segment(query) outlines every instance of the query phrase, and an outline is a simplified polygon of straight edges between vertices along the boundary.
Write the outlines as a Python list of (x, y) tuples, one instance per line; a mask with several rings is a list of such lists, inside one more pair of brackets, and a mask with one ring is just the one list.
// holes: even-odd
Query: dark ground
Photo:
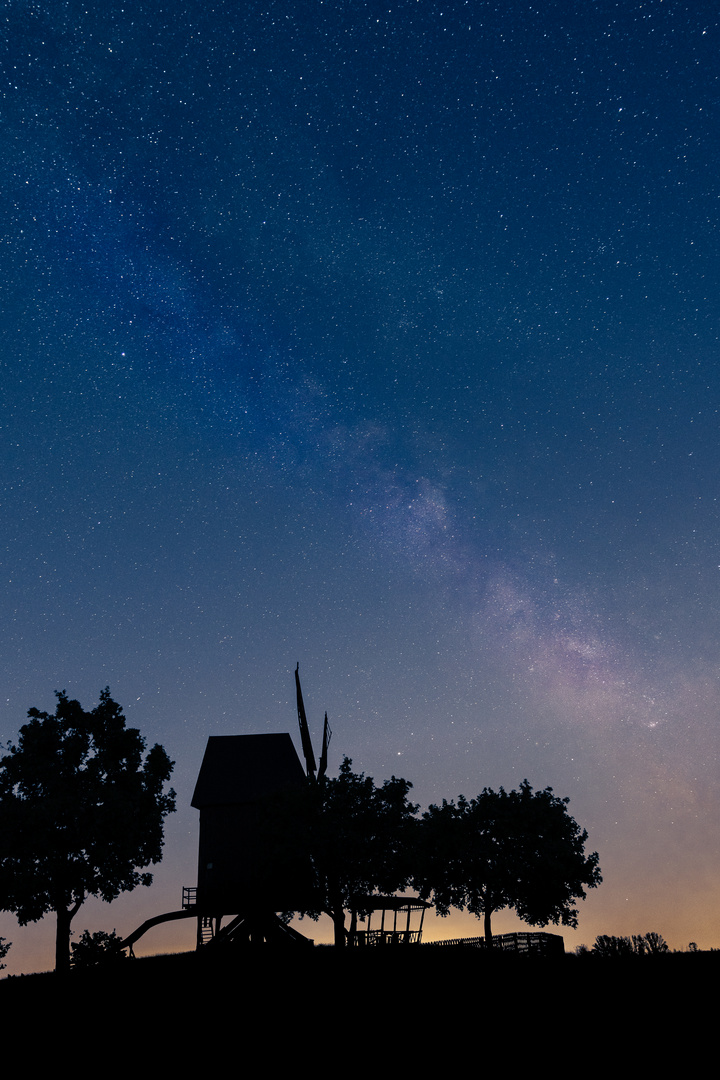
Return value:
[(50, 974), (0, 979), (0, 1013), (6, 1033), (33, 1017), (46, 1037), (30, 1040), (39, 1059), (57, 1044), (53, 1034), (69, 1034), (75, 1056), (102, 1054), (106, 1062), (118, 1053), (121, 1068), (126, 1055), (146, 1057), (149, 1066), (213, 1067), (216, 1055), (232, 1054), (253, 1072), (293, 1067), (295, 1059), (352, 1074), (382, 1065), (379, 1071), (464, 1070), (498, 1052), (518, 1064), (563, 1061), (575, 1070), (595, 1072), (597, 1064), (693, 1064), (694, 1055), (715, 1041), (717, 976), (720, 972), (720, 952), (609, 960), (569, 955), (555, 959), (502, 956), (487, 958), (477, 949), (409, 949), (391, 953), (374, 950), (337, 954), (329, 947), (291, 953), (268, 950), (203, 956), (192, 953), (124, 961), (111, 971), (73, 972), (65, 982)]

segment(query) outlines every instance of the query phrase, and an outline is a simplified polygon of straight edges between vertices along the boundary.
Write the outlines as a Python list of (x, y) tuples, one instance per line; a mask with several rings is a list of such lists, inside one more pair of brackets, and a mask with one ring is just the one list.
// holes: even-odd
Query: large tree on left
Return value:
[(140, 870), (162, 859), (164, 817), (175, 809), (175, 791), (164, 789), (174, 765), (161, 745), (155, 745), (145, 754), (146, 743), (138, 730), (126, 727), (124, 713), (105, 688), (98, 704), (90, 713), (61, 691), (54, 716), (31, 708), (28, 722), (20, 729), (18, 741), (0, 761), (0, 909), (13, 912), (22, 926), (52, 912), (57, 915), (56, 970), (62, 973), (69, 968), (71, 923), (86, 897), (93, 895), (109, 901), (140, 884), (151, 885), (152, 875)]

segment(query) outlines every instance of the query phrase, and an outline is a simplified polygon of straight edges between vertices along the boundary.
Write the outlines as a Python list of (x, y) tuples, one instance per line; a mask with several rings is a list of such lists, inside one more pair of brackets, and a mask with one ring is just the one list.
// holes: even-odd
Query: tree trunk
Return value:
[(493, 941), (491, 927), (491, 919), (492, 911), (488, 906), (484, 910), (484, 927), (485, 945), (486, 949), (493, 949)]
[(64, 976), (68, 974), (70, 969), (70, 947), (71, 925), (72, 920), (80, 908), (82, 901), (78, 901), (69, 911), (64, 906), (57, 909), (56, 945), (55, 952), (55, 970), (56, 974)]
[(334, 932), (334, 946), (337, 948), (343, 948), (347, 943), (345, 927), (345, 920), (342, 891), (334, 885), (328, 887), (328, 892), (327, 896), (328, 904), (326, 912), (331, 918), (333, 922)]
[(335, 947), (345, 947), (346, 943), (345, 923), (344, 910), (341, 908), (332, 910), (332, 916), (334, 928), (334, 943)]
[(55, 954), (55, 972), (59, 975), (67, 975), (70, 968), (70, 940), (71, 914), (63, 908), (57, 910), (57, 920)]

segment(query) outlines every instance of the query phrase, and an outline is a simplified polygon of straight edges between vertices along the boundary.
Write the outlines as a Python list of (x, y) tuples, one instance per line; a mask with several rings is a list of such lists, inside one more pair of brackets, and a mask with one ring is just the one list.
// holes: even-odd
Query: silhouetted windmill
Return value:
[[(283, 939), (306, 940), (281, 921), (276, 912), (300, 910), (310, 905), (311, 869), (306, 857), (295, 853), (305, 845), (293, 845), (289, 830), (298, 823), (291, 821), (292, 807), (288, 800), (305, 782), (317, 783), (326, 773), (330, 730), (326, 713), (319, 771), (316, 765), (301, 690), (298, 663), (295, 674), (301, 743), (306, 766), (305, 775), (289, 734), (209, 737), (191, 805), (200, 810), (200, 829), (197, 889), (193, 900), (198, 916), (198, 945), (217, 938), (252, 941)], [(232, 913), (236, 917), (221, 930), (221, 918)]]
[[(197, 887), (183, 888), (183, 910), (155, 917), (145, 923), (124, 942), (130, 947), (153, 925), (174, 919), (196, 917), (198, 921), (197, 947), (213, 942), (300, 942), (308, 940), (281, 921), (277, 912), (307, 909), (311, 905), (312, 873), (303, 836), (294, 844), (292, 831), (302, 829), (302, 820), (296, 820), (297, 795), (308, 782), (317, 783), (326, 775), (330, 727), (325, 713), (320, 768), (316, 765), (301, 692), (298, 664), (295, 673), (301, 742), (306, 769), (301, 763), (289, 734), (264, 734), (209, 737), (191, 803), (200, 813)], [(231, 916), (231, 921), (223, 926), (223, 919)]]

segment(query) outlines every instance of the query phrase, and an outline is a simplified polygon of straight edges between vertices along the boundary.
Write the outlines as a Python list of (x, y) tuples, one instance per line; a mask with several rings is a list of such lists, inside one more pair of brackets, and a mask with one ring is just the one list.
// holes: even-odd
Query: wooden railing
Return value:
[(421, 940), (421, 932), (417, 930), (372, 930), (368, 931), (356, 931), (352, 944), (356, 946), (390, 946), (412, 944), (418, 944)]
[[(520, 932), (493, 936), (492, 947), (497, 950), (522, 954), (555, 954), (564, 953), (564, 944), (562, 936), (543, 932)], [(428, 946), (437, 947), (460, 946), (486, 949), (485, 937), (479, 936), (471, 938), (458, 938), (424, 943)]]

